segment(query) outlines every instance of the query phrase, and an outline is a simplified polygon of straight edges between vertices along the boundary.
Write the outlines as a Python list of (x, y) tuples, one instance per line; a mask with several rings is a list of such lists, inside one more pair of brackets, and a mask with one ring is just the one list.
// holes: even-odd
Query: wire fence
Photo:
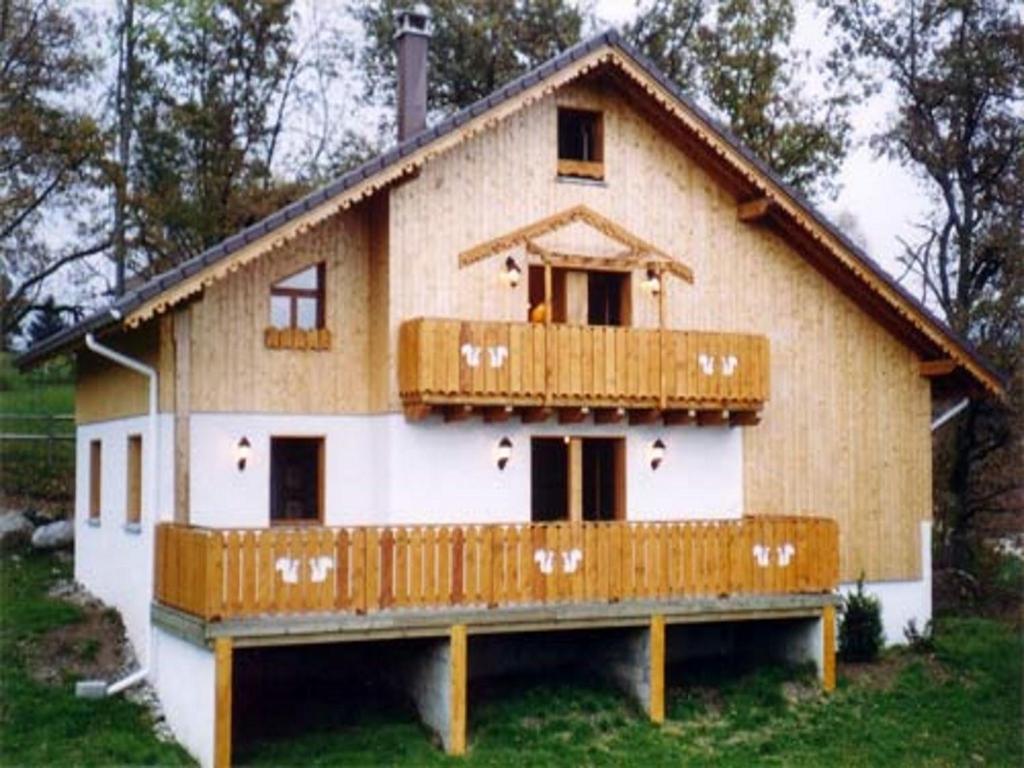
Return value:
[(0, 413), (0, 489), (5, 497), (28, 497), (53, 501), (69, 501), (73, 498), (74, 480), (75, 432), (74, 416), (70, 414), (46, 414)]

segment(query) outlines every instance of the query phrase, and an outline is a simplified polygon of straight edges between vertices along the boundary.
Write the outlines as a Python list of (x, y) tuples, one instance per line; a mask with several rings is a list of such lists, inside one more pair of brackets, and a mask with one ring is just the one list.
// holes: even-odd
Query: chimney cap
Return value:
[(396, 13), (397, 22), (395, 35), (396, 39), (407, 34), (429, 37), (432, 35), (431, 24), (431, 13), (428, 7), (423, 3), (418, 3), (410, 7), (399, 9)]

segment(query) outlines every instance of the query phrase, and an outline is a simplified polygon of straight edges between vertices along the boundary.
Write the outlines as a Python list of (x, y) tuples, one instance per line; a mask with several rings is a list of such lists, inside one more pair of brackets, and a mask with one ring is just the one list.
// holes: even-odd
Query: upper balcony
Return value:
[(458, 418), (478, 409), (489, 419), (501, 420), (517, 408), (526, 420), (543, 418), (557, 410), (562, 420), (579, 420), (591, 410), (597, 422), (616, 421), (628, 413), (631, 422), (648, 423), (662, 417), (666, 424), (754, 424), (769, 395), (769, 357), (767, 337), (759, 335), (665, 330), (624, 327), (417, 318), (401, 324), (399, 348), (399, 389), (407, 417), (416, 420), (438, 409), (448, 418)]

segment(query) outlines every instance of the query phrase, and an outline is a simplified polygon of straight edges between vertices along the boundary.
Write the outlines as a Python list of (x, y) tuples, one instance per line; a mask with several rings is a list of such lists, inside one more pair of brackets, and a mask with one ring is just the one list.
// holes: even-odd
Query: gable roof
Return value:
[(1005, 379), (984, 360), (976, 350), (919, 302), (801, 195), (776, 176), (768, 166), (672, 83), (647, 57), (632, 48), (615, 30), (606, 31), (574, 46), (481, 99), (315, 191), (116, 299), (110, 306), (36, 344), (14, 360), (19, 367), (27, 367), (78, 342), (86, 335), (121, 323), (131, 328), (189, 297), (253, 259), (277, 249), (315, 225), (414, 171), (425, 163), (593, 69), (608, 64), (617, 68), (676, 118), (725, 165), (745, 179), (773, 214), (797, 226), (810, 243), (827, 251), (835, 263), (829, 265), (831, 280), (848, 279), (864, 292), (867, 300), (891, 314), (895, 323), (904, 325), (905, 336), (918, 338), (938, 356), (950, 358), (984, 389), (999, 396), (1005, 388)]

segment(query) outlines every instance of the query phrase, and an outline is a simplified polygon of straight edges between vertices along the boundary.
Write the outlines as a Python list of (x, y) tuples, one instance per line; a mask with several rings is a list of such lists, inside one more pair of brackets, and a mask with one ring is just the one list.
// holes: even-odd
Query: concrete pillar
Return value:
[(665, 622), (663, 616), (653, 616), (647, 627), (626, 630), (619, 634), (610, 633), (600, 652), (595, 653), (591, 667), (597, 675), (609, 681), (633, 700), (656, 723), (663, 723), (665, 712)]
[(426, 646), (424, 651), (409, 660), (411, 677), (410, 691), (418, 713), (423, 723), (439, 737), (446, 752), (453, 755), (465, 754), (466, 745), (467, 701), (467, 637), (465, 625), (456, 625), (451, 628), (449, 637), (432, 642)]

